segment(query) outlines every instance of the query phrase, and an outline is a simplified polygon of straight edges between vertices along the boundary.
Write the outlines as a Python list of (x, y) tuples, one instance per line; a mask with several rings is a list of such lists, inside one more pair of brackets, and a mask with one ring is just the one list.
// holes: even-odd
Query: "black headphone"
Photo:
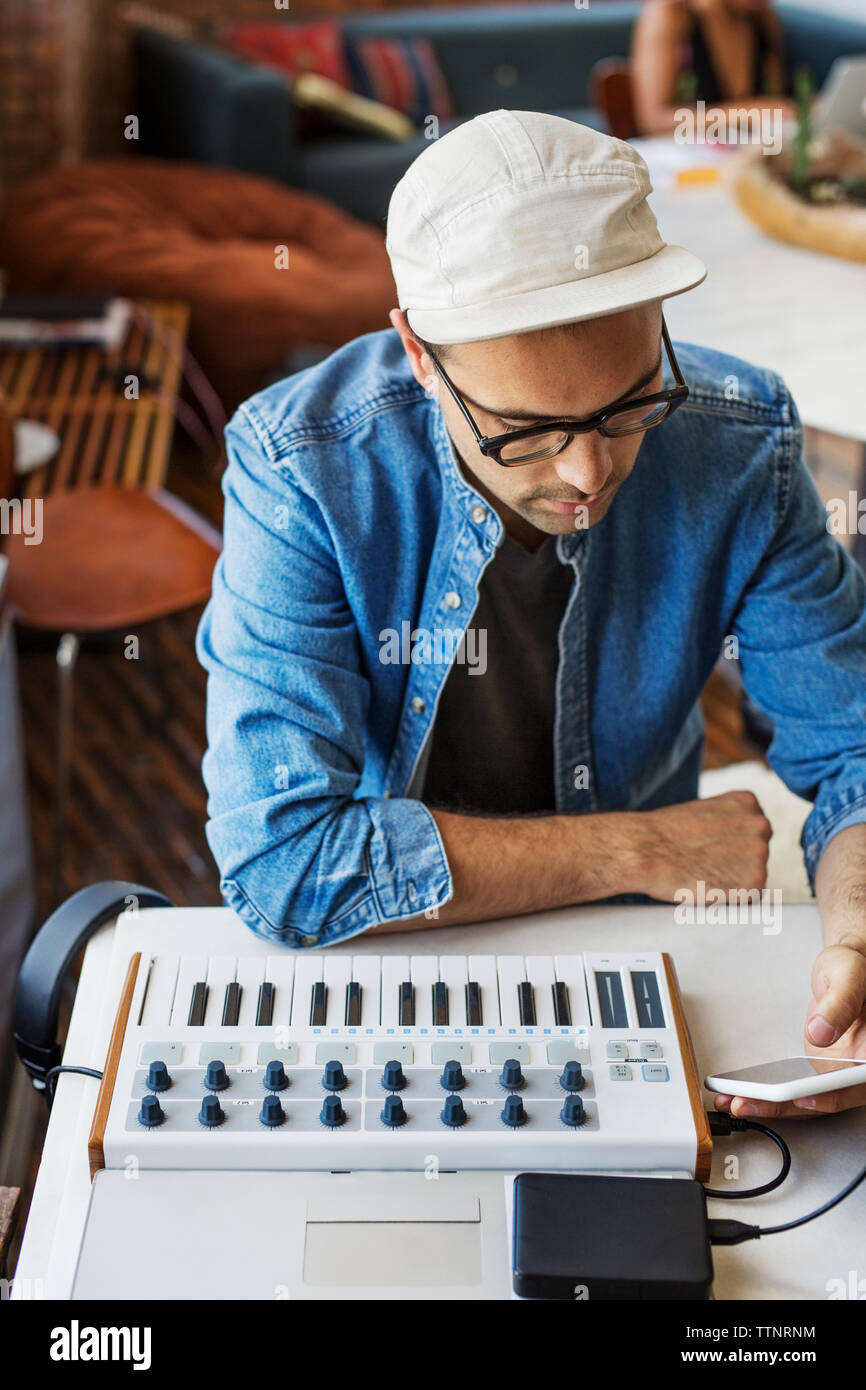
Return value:
[(46, 1091), (46, 1074), (61, 1063), (62, 1049), (57, 1039), (59, 1001), (63, 982), (73, 961), (81, 949), (100, 927), (134, 904), (138, 907), (171, 907), (171, 902), (161, 893), (141, 885), (122, 881), (107, 881), (85, 887), (68, 899), (49, 916), (34, 938), (21, 965), (16, 986), (13, 1022), (13, 1036), (20, 1061), (29, 1074), (36, 1089)]

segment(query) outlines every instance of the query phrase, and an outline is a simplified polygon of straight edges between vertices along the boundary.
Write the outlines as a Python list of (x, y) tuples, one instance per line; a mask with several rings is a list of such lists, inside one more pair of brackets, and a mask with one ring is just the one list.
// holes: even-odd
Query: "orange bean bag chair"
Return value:
[[(316, 196), (258, 177), (191, 163), (132, 158), (95, 160), (75, 166), (50, 168), (29, 180), (9, 196), (0, 233), (0, 259), (10, 290), (60, 289), (105, 291), (128, 297), (178, 299), (191, 308), (190, 347), (229, 409), (254, 391), (292, 348), (312, 344), (336, 347), (358, 335), (388, 326), (387, 311), (398, 302), (382, 233)], [(288, 268), (277, 267), (278, 247), (288, 247)]]

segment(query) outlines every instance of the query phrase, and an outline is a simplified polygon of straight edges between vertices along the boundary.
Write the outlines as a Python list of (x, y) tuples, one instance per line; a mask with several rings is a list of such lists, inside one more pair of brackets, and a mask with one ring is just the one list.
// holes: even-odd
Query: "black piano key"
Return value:
[(415, 1026), (414, 988), (411, 982), (402, 982), (399, 987), (398, 1002), (398, 1023), (403, 1026)]
[(256, 1018), (256, 1026), (271, 1026), (273, 1021), (274, 997), (274, 986), (272, 982), (263, 982), (259, 988)]
[(314, 982), (311, 999), (310, 1026), (323, 1026), (326, 1021), (326, 1011), (327, 989), (323, 981)]
[(224, 1000), (222, 1019), (222, 1026), (237, 1026), (239, 1019), (239, 1011), (242, 991), (239, 983), (235, 981), (227, 984)]
[(448, 993), (447, 986), (444, 982), (435, 982), (432, 987), (432, 1002), (433, 1024), (441, 1026), (447, 1025), (449, 1021)]
[(465, 987), (465, 996), (467, 1024), (473, 1026), (479, 1026), (483, 1023), (482, 1010), (482, 1000), (480, 986), (477, 982), (469, 981)]
[(567, 986), (562, 981), (556, 981), (552, 987), (555, 1024), (566, 1026), (571, 1026), (571, 1018)]
[(358, 982), (350, 981), (346, 988), (345, 1013), (345, 1026), (358, 1026), (361, 1022), (361, 987)]
[(204, 1022), (208, 990), (207, 983), (203, 981), (195, 983), (192, 994), (188, 1018), (188, 1026), (203, 1026)]
[(523, 981), (518, 986), (518, 1000), (520, 1021), (521, 1025), (536, 1025), (536, 1019), (534, 993), (531, 983)]

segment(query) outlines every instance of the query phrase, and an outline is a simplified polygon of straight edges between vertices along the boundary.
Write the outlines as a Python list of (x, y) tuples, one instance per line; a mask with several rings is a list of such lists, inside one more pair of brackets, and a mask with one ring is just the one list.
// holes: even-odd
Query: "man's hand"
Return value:
[[(818, 1062), (835, 1058), (866, 1059), (866, 955), (859, 949), (839, 944), (826, 947), (815, 960), (811, 980), (813, 996), (807, 1012), (804, 1051)], [(717, 1094), (714, 1108), (739, 1116), (780, 1117), (806, 1117), (837, 1112), (866, 1104), (866, 1080), (863, 1085), (822, 1093), (790, 1102), (769, 1102)]]
[(673, 901), (677, 892), (686, 889), (694, 894), (698, 880), (702, 880), (707, 889), (720, 889), (727, 894), (733, 890), (758, 890), (764, 888), (772, 827), (754, 794), (745, 790), (735, 790), (714, 797), (692, 801), (640, 814), (642, 892), (658, 900)]

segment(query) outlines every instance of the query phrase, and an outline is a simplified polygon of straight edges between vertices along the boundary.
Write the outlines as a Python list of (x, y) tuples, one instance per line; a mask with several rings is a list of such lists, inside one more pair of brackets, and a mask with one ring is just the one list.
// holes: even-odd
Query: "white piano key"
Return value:
[(555, 978), (553, 957), (548, 956), (527, 956), (525, 960), (526, 978), (532, 984), (536, 1015), (537, 1026), (553, 1026), (555, 1019), (552, 988)]
[(491, 955), (479, 955), (468, 957), (468, 980), (479, 983), (482, 1005), (482, 1024), (485, 1028), (501, 1026), (496, 965), (496, 957)]
[(226, 988), (236, 977), (236, 958), (232, 956), (213, 956), (209, 958), (207, 978), (208, 991), (204, 1023), (209, 1027), (221, 1025)]
[(572, 1026), (589, 1026), (590, 1020), (587, 999), (583, 957), (579, 955), (563, 955), (554, 957), (555, 978), (567, 985)]
[[(290, 952), (277, 956), (266, 957), (264, 980), (272, 983), (275, 987), (274, 991), (272, 1027), (287, 1027), (290, 1023), (294, 975), (294, 960)], [(256, 1009), (258, 1005), (258, 989), (256, 995)]]
[(380, 1022), (381, 958), (376, 956), (360, 955), (353, 958), (352, 969), (352, 978), (361, 986), (361, 1026), (378, 1028)]
[(189, 1012), (194, 987), (197, 982), (206, 981), (207, 975), (207, 957), (203, 954), (190, 954), (181, 957), (171, 1017), (171, 1025), (186, 1027), (188, 1023)]
[(326, 1005), (326, 1026), (342, 1029), (345, 1025), (346, 987), (351, 977), (351, 956), (343, 954), (335, 955), (328, 954), (325, 958), (323, 978), (327, 988)]
[(526, 979), (524, 960), (522, 956), (498, 956), (496, 960), (499, 991), (500, 1015), (502, 1027), (520, 1026), (518, 991), (518, 984)]
[(162, 954), (152, 959), (140, 1023), (147, 1027), (166, 1026), (170, 1023), (178, 976), (179, 958), (177, 954)]
[(263, 981), (266, 956), (244, 956), (237, 960), (236, 978), (241, 988), (241, 994), (238, 1027), (255, 1027), (259, 987)]
[(313, 956), (305, 953), (296, 961), (291, 1024), (293, 1030), (307, 1031), (310, 1026), (311, 999), (313, 983), (323, 980), (323, 961), (320, 955)]
[(446, 984), (448, 991), (449, 1026), (463, 1027), (466, 1023), (465, 990), (467, 979), (467, 959), (461, 956), (440, 956), (439, 961), (439, 979)]
[(392, 955), (381, 957), (381, 987), (382, 991), (381, 1004), (382, 1026), (397, 1026), (399, 1021), (398, 1016), (398, 997), (400, 984), (411, 979), (409, 957)]
[(410, 975), (415, 991), (415, 1024), (419, 1027), (431, 1027), (433, 1022), (432, 1003), (432, 986), (439, 978), (438, 957), (431, 955), (424, 956), (412, 956), (410, 960)]

